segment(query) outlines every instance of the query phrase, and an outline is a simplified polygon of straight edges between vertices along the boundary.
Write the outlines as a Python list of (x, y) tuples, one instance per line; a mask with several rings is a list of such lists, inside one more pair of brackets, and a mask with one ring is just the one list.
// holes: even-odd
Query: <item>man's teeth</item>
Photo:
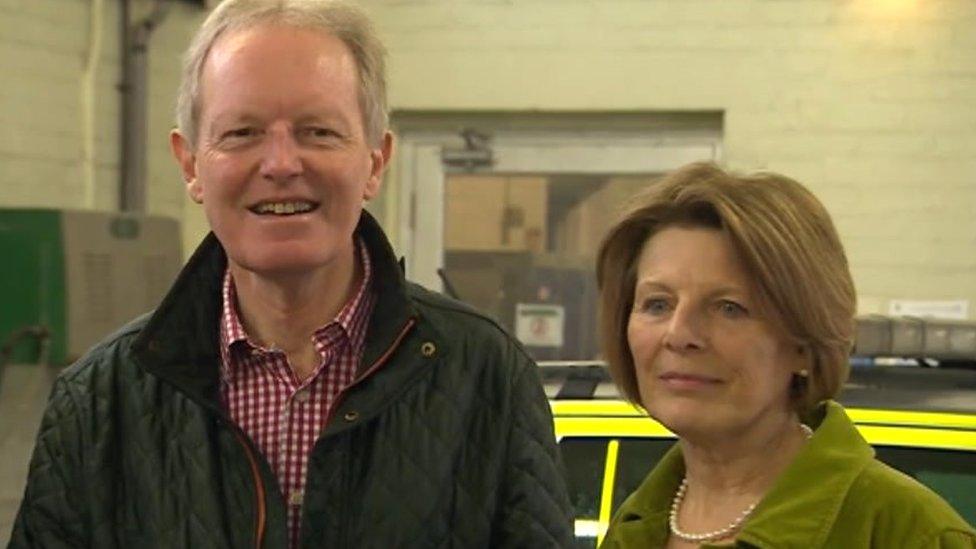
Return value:
[(260, 204), (254, 208), (255, 212), (259, 214), (265, 214), (272, 213), (278, 215), (284, 215), (307, 212), (313, 210), (313, 204), (306, 202), (269, 202)]

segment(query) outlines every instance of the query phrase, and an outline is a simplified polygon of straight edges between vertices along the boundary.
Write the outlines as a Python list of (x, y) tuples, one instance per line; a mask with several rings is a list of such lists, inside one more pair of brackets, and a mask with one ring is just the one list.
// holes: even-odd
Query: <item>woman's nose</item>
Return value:
[(704, 349), (705, 345), (704, 329), (702, 316), (691, 308), (678, 306), (670, 317), (663, 344), (669, 349), (676, 352), (685, 352)]

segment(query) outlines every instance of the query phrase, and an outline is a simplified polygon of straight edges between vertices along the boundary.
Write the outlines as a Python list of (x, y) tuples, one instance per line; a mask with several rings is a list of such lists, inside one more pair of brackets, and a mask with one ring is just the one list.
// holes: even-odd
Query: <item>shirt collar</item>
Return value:
[(354, 334), (361, 330), (363, 319), (361, 314), (366, 298), (372, 277), (372, 265), (366, 247), (360, 238), (356, 238), (356, 254), (359, 259), (363, 273), (362, 280), (357, 290), (350, 299), (337, 314), (333, 321), (315, 331), (316, 339), (324, 337), (325, 332), (331, 325), (336, 324), (341, 328), (346, 337), (352, 338)]
[[(812, 437), (758, 505), (735, 539), (759, 548), (786, 547), (817, 547), (823, 544), (851, 486), (861, 472), (874, 457), (874, 451), (858, 432), (841, 405), (831, 400), (821, 404), (818, 414), (823, 418)], [(623, 504), (614, 536), (625, 547), (629, 541), (639, 544), (664, 545), (668, 534), (667, 519), (672, 499), (684, 475), (684, 465), (679, 446), (675, 445), (662, 458), (641, 485)]]
[[(360, 332), (364, 332), (366, 315), (360, 313), (367, 304), (370, 285), (373, 277), (371, 260), (365, 244), (360, 237), (356, 237), (355, 242), (356, 255), (362, 267), (363, 275), (361, 282), (356, 291), (332, 320), (314, 331), (313, 337), (316, 341), (316, 348), (320, 347), (323, 340), (336, 337), (328, 334), (332, 326), (338, 326), (344, 336), (351, 339)], [(235, 284), (228, 265), (224, 273), (222, 288), (222, 309), (220, 329), (221, 375), (226, 379), (229, 375), (233, 364), (237, 362), (233, 358), (234, 347), (242, 347), (246, 349), (266, 350), (251, 339), (247, 333), (239, 316)], [(362, 339), (362, 334), (355, 339)]]

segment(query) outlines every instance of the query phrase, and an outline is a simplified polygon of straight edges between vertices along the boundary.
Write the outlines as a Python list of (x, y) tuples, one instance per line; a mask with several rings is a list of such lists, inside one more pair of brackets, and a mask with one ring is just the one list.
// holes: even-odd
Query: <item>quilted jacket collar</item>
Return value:
[[(182, 270), (158, 308), (153, 312), (133, 345), (133, 358), (145, 370), (176, 385), (199, 402), (213, 406), (216, 402), (219, 374), (218, 328), (221, 303), (221, 283), (227, 260), (224, 250), (214, 234), (209, 233)], [(406, 282), (389, 243), (379, 225), (368, 212), (363, 211), (356, 230), (365, 242), (375, 269), (374, 286), (378, 297), (368, 328), (361, 370), (372, 364), (392, 346), (411, 317), (417, 316), (407, 297)]]
[[(827, 400), (815, 414), (823, 418), (810, 441), (800, 452), (756, 508), (753, 514), (737, 537), (736, 547), (821, 547), (829, 533), (849, 489), (859, 475), (874, 457), (874, 451), (857, 431), (841, 405)], [(667, 538), (667, 516), (672, 497), (684, 474), (684, 466), (679, 447), (675, 445), (661, 460), (638, 489), (625, 503), (613, 537), (624, 547), (637, 546), (662, 546)]]

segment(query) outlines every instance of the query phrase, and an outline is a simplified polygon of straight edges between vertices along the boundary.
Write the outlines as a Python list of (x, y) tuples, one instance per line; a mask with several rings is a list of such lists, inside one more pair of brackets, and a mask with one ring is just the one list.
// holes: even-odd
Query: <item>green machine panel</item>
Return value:
[[(20, 331), (34, 327), (45, 327), (51, 334), (48, 359), (53, 363), (65, 363), (67, 350), (63, 248), (60, 212), (55, 210), (33, 209), (16, 210), (0, 209), (0, 257), (5, 258), (0, 269), (0, 345), (12, 344), (11, 338)], [(10, 362), (37, 362), (40, 351), (35, 341), (24, 338), (11, 348)]]
[(53, 364), (65, 364), (78, 358), (91, 346), (131, 319), (156, 307), (182, 264), (179, 223), (169, 218), (91, 211), (26, 209), (0, 209), (0, 256), (6, 259), (0, 273), (0, 345), (4, 345), (25, 329), (41, 327), (51, 333), (46, 356), (40, 358), (38, 342), (31, 338), (19, 338), (8, 360), (15, 362), (35, 362), (44, 357)]

